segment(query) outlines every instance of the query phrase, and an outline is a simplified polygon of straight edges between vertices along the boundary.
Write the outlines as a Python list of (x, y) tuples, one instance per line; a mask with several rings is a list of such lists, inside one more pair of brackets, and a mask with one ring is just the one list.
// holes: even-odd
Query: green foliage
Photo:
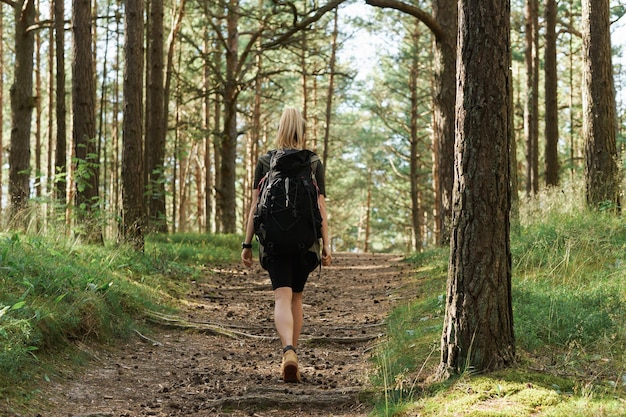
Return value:
[(163, 258), (169, 261), (180, 262), (184, 264), (203, 265), (219, 262), (237, 261), (241, 247), (241, 236), (237, 235), (227, 234), (214, 235), (208, 234), (155, 234), (149, 236), (146, 240), (146, 253), (150, 256), (156, 258)]
[(414, 255), (409, 260), (418, 266), (414, 284), (420, 287), (418, 299), (409, 304), (400, 305), (389, 318), (389, 338), (376, 355), (378, 370), (373, 379), (383, 392), (376, 404), (376, 413), (380, 415), (401, 415), (408, 410), (410, 415), (437, 416), (529, 416), (538, 414), (549, 416), (622, 416), (626, 391), (626, 293), (626, 225), (622, 218), (598, 211), (590, 212), (575, 209), (577, 203), (567, 202), (559, 191), (527, 204), (522, 212), (519, 234), (512, 236), (514, 321), (519, 365), (507, 370), (481, 376), (468, 374), (442, 384), (428, 384), (424, 377), (432, 374), (438, 364), (447, 260), (449, 255), (445, 248)]
[(74, 341), (108, 343), (127, 335), (137, 326), (146, 309), (167, 309), (177, 295), (186, 291), (186, 285), (199, 274), (201, 268), (207, 264), (235, 259), (239, 252), (240, 236), (212, 236), (198, 235), (150, 236), (147, 240), (145, 254), (140, 254), (127, 247), (85, 245), (77, 241), (16, 234), (0, 234), (0, 370), (0, 393), (5, 393), (20, 383), (38, 375), (41, 358), (72, 345)]

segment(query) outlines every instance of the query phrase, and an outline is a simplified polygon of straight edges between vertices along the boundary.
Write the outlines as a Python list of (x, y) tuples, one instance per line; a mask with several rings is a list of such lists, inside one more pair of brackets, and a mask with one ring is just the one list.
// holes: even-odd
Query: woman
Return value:
[[(283, 349), (283, 358), (281, 366), (281, 376), (285, 382), (301, 382), (296, 351), (303, 323), (303, 290), (309, 274), (313, 270), (321, 263), (325, 266), (330, 265), (331, 261), (327, 214), (325, 204), (325, 183), (323, 164), (318, 161), (315, 165), (314, 175), (320, 192), (318, 201), (322, 222), (322, 246), (321, 261), (319, 254), (319, 244), (314, 245), (306, 254), (307, 263), (303, 263), (300, 256), (277, 255), (266, 261), (262, 262), (262, 266), (269, 272), (275, 299), (274, 317), (275, 324)], [(276, 140), (276, 149), (305, 149), (305, 120), (296, 108), (285, 108), (280, 120)], [(250, 268), (253, 262), (251, 244), (254, 234), (254, 216), (259, 196), (259, 183), (269, 168), (269, 155), (259, 158), (255, 172), (253, 197), (247, 223), (245, 239), (242, 245), (242, 262)]]

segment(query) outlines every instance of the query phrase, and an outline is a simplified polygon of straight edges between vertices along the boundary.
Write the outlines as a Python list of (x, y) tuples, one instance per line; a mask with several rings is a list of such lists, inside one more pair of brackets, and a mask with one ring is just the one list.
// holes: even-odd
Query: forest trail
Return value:
[(332, 266), (323, 269), (319, 278), (317, 270), (311, 274), (304, 295), (305, 322), (298, 354), (304, 381), (300, 384), (285, 384), (280, 378), (281, 351), (273, 323), (273, 297), (268, 276), (256, 262), (251, 270), (236, 264), (212, 268), (187, 297), (185, 309), (175, 316), (155, 315), (150, 319), (161, 324), (155, 332), (148, 335), (137, 334), (115, 349), (89, 352), (94, 361), (79, 374), (54, 378), (41, 394), (41, 417), (228, 416), (367, 416), (371, 406), (364, 400), (371, 386), (369, 378), (375, 366), (371, 358), (375, 347), (385, 332), (384, 319), (401, 296), (411, 296), (406, 287), (411, 268), (395, 255), (335, 254)]

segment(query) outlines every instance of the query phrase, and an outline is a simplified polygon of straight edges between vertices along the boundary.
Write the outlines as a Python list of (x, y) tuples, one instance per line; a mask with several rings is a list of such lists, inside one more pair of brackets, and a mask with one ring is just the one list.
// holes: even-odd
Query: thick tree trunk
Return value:
[(557, 83), (558, 79), (557, 70), (556, 30), (557, 6), (556, 0), (546, 0), (545, 11), (546, 30), (545, 43), (545, 114), (545, 180), (547, 186), (557, 186), (559, 183), (559, 168), (558, 145), (559, 134), (558, 125), (558, 108)]
[(125, 36), (124, 54), (125, 58), (124, 81), (124, 109), (123, 132), (122, 177), (123, 188), (122, 193), (123, 206), (122, 221), (122, 239), (142, 252), (144, 246), (143, 223), (144, 208), (143, 159), (142, 138), (143, 140), (142, 123), (137, 122), (142, 120), (143, 82), (143, 22), (144, 0), (125, 0), (126, 17), (125, 22)]
[(73, 130), (74, 151), (76, 159), (75, 175), (76, 199), (79, 233), (84, 234), (89, 242), (101, 243), (103, 239), (100, 224), (97, 218), (99, 199), (99, 163), (97, 155), (95, 123), (95, 79), (92, 46), (92, 25), (91, 0), (74, 0), (72, 21), (74, 34), (74, 51), (72, 84)]
[(583, 14), (583, 113), (583, 128), (585, 139), (585, 164), (586, 198), (589, 206), (596, 209), (604, 205), (619, 210), (620, 181), (616, 145), (617, 124), (612, 62), (611, 59), (609, 0), (583, 0), (582, 6)]
[(33, 103), (33, 80), (34, 32), (28, 29), (34, 24), (36, 14), (35, 5), (35, 0), (22, 0), (15, 3), (15, 59), (14, 82), (10, 90), (11, 98), (12, 124), (9, 160), (9, 192), (11, 203), (10, 217), (16, 226), (26, 226), (28, 220), (26, 211), (28, 200), (30, 196), (30, 140)]
[(163, 0), (150, 0), (149, 24), (147, 73), (148, 81), (146, 100), (146, 127), (144, 159), (145, 163), (145, 172), (144, 177), (146, 188), (146, 218), (149, 223), (149, 230), (166, 233), (168, 231), (166, 217), (164, 166), (166, 138), (165, 106), (164, 72), (164, 7)]
[(461, 0), (459, 10), (459, 73), (456, 113), (457, 136), (455, 146), (455, 178), (453, 200), (453, 223), (447, 292), (446, 313), (442, 335), (441, 360), (438, 375), (442, 378), (468, 370), (479, 371), (498, 369), (511, 364), (515, 357), (511, 292), (511, 260), (509, 234), (510, 187), (509, 180), (509, 70), (510, 56), (509, 47), (510, 5), (508, 1), (494, 3), (489, 0)]

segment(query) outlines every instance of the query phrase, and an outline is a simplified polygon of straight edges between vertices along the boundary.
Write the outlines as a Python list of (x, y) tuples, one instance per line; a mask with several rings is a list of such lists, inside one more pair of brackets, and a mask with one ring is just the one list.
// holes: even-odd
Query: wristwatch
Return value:
[(252, 247), (252, 243), (248, 243), (242, 242), (242, 246), (241, 244), (242, 249), (251, 249)]

